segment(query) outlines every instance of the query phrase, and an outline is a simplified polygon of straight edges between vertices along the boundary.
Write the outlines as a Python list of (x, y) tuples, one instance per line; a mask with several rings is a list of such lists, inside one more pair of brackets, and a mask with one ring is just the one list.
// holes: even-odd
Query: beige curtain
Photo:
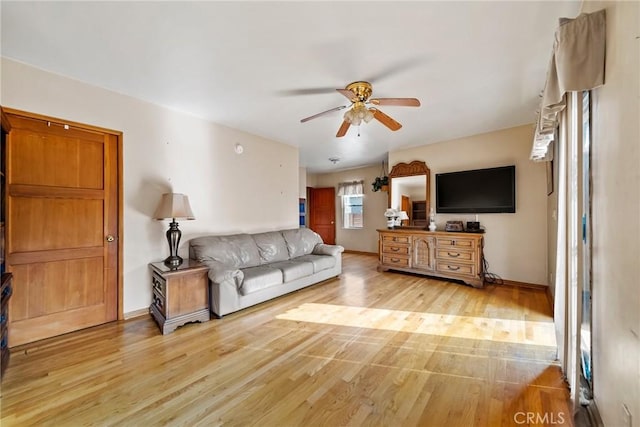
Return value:
[(338, 191), (337, 196), (353, 195), (360, 195), (364, 194), (364, 181), (355, 181), (351, 182), (344, 182), (338, 184)]
[(604, 84), (605, 49), (605, 9), (589, 14), (581, 14), (576, 19), (561, 18), (559, 27), (556, 32), (552, 56), (549, 65), (545, 87), (541, 96), (541, 104), (539, 109), (531, 155), (531, 159), (537, 161), (551, 160), (548, 150), (549, 143), (554, 140), (554, 133), (558, 125), (558, 113), (566, 107), (566, 93), (572, 91), (580, 91), (593, 89)]

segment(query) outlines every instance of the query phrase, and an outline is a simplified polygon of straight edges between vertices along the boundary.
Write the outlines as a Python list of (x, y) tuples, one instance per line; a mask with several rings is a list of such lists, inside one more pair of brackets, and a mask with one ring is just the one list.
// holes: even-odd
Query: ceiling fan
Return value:
[(367, 123), (374, 118), (393, 131), (396, 131), (402, 127), (401, 124), (375, 107), (367, 107), (372, 104), (376, 106), (382, 105), (397, 106), (405, 106), (416, 107), (420, 106), (420, 101), (415, 98), (370, 98), (372, 91), (372, 85), (368, 82), (362, 81), (359, 81), (348, 84), (344, 89), (335, 89), (352, 102), (350, 104), (336, 107), (326, 111), (301, 119), (301, 124), (321, 116), (350, 107), (352, 107), (343, 115), (343, 122), (338, 131), (335, 137), (343, 137), (346, 133), (351, 125), (358, 126), (363, 122)]

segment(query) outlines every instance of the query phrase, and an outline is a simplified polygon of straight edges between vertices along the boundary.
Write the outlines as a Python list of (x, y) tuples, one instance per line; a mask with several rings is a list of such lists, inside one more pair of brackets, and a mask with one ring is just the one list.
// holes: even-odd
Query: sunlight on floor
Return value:
[(556, 346), (555, 332), (553, 322), (528, 321), (440, 314), (360, 307), (323, 304), (308, 303), (275, 317), (279, 319), (353, 327), (368, 328), (461, 338), (486, 340), (511, 343), (545, 346)]

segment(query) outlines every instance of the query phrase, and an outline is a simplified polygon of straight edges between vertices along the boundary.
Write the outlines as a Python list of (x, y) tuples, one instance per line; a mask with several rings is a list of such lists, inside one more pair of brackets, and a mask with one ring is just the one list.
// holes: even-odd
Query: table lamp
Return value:
[(195, 218), (190, 206), (188, 198), (186, 195), (178, 193), (164, 193), (162, 197), (160, 204), (156, 210), (154, 216), (156, 220), (172, 219), (166, 234), (167, 239), (170, 251), (170, 256), (165, 259), (164, 263), (169, 266), (177, 267), (184, 261), (177, 253), (181, 235), (176, 219), (194, 220)]

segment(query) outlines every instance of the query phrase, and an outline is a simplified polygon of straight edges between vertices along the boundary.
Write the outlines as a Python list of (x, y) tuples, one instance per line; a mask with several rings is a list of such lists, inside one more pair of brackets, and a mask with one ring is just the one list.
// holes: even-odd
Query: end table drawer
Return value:
[(152, 282), (153, 290), (163, 296), (163, 297), (166, 296), (166, 280), (163, 278), (159, 276), (154, 272), (152, 275)]
[(155, 289), (154, 288), (153, 296), (153, 300), (152, 304), (162, 315), (166, 317), (166, 301), (164, 296), (155, 291)]

